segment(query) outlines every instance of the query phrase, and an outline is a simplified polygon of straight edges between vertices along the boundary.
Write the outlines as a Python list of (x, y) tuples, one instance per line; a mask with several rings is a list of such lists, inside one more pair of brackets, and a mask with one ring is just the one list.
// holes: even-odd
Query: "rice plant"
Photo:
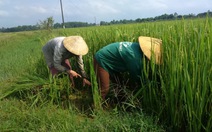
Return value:
[[(129, 41), (137, 42), (138, 36), (149, 36), (162, 39), (163, 43), (163, 64), (158, 66), (150, 62), (143, 63), (144, 69), (140, 72), (142, 73), (141, 84), (140, 88), (128, 87), (127, 82), (117, 87), (123, 91), (113, 92), (113, 87), (111, 87), (111, 97), (117, 97), (119, 92), (124, 92), (125, 100), (117, 104), (114, 108), (115, 113), (118, 113), (118, 107), (122, 107), (126, 113), (127, 109), (136, 108), (156, 117), (156, 120), (166, 125), (168, 131), (210, 131), (212, 128), (212, 80), (212, 63), (211, 65), (212, 51), (211, 45), (212, 39), (212, 22), (211, 18), (203, 18), (205, 19), (183, 20), (185, 19), (173, 21), (144, 23), (127, 25), (118, 25), (94, 27), (70, 29), (58, 29), (48, 33), (43, 31), (32, 34), (23, 33), (18, 35), (17, 43), (20, 45), (12, 45), (10, 41), (16, 36), (12, 34), (5, 35), (5, 38), (9, 37), (11, 40), (3, 39), (0, 46), (4, 45), (5, 49), (0, 49), (0, 63), (1, 67), (0, 72), (0, 78), (5, 90), (1, 90), (1, 94), (0, 98), (11, 97), (17, 96), (28, 101), (31, 107), (38, 105), (42, 106), (48, 103), (52, 103), (67, 107), (71, 109), (73, 103), (72, 98), (80, 98), (81, 94), (74, 93), (75, 91), (70, 88), (70, 83), (65, 75), (63, 78), (52, 78), (42, 58), (41, 51), (41, 47), (49, 39), (56, 36), (81, 35), (87, 43), (90, 49), (88, 54), (83, 57), (85, 65), (85, 69), (90, 77), (93, 87), (84, 89), (90, 91), (92, 95), (91, 98), (94, 108), (101, 109), (101, 98), (98, 92), (98, 86), (96, 80), (95, 74), (93, 70), (92, 59), (97, 50), (112, 42)], [(13, 65), (17, 64), (15, 68), (7, 67), (11, 61)], [(129, 130), (130, 126), (123, 126), (123, 130)], [(13, 52), (7, 52), (5, 51), (13, 48)], [(24, 57), (28, 54), (32, 55), (27, 59)], [(84, 100), (91, 99), (87, 95)], [(97, 130), (106, 130), (102, 127)], [(82, 84), (79, 79), (77, 84)], [(79, 89), (83, 89), (80, 85), (78, 85)], [(12, 77), (14, 79), (7, 80)], [(25, 67), (24, 69), (19, 67)], [(24, 74), (28, 76), (22, 76)], [(10, 84), (5, 82), (11, 82)]]

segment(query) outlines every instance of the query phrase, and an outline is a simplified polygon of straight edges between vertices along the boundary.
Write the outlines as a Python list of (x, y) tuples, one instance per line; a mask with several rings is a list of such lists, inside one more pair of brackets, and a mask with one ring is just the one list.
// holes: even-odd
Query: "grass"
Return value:
[[(0, 119), (4, 119), (4, 123), (0, 127), (4, 131), (11, 131), (15, 130), (26, 131), (54, 131), (58, 130), (65, 131), (73, 130), (86, 131), (188, 131), (210, 131), (212, 128), (212, 112), (212, 90), (211, 43), (212, 37), (211, 18), (206, 18), (202, 19), (183, 20), (135, 24), (92, 27), (71, 29), (58, 29), (51, 32), (43, 31), (30, 32), (10, 33), (1, 34), (0, 42), (0, 63), (1, 67), (0, 72), (0, 94), (1, 104)], [(163, 41), (163, 64), (159, 66), (149, 63), (145, 63), (142, 73), (142, 83), (140, 88), (136, 89), (128, 87), (127, 81), (119, 85), (112, 85), (109, 97), (109, 103), (106, 112), (101, 109), (102, 102), (99, 98), (98, 91), (92, 64), (92, 60), (94, 53), (102, 47), (110, 43), (120, 41), (136, 41), (139, 35), (161, 38)], [(88, 54), (84, 57), (85, 69), (90, 77), (92, 83), (92, 87), (81, 87), (81, 80), (76, 80), (77, 89), (70, 89), (70, 83), (65, 75), (63, 78), (51, 78), (42, 56), (41, 47), (50, 39), (57, 36), (68, 36), (70, 35), (80, 35), (84, 38), (90, 49)], [(119, 93), (124, 93), (124, 101), (119, 99)], [(75, 69), (74, 61), (71, 58), (71, 63)], [(29, 119), (27, 122), (23, 119)]]
[(81, 114), (70, 107), (69, 109), (61, 109), (56, 106), (47, 104), (47, 105), (41, 107), (37, 107), (31, 108), (23, 101), (18, 101), (14, 99), (6, 100), (0, 102), (1, 106), (1, 111), (3, 111), (0, 116), (1, 120), (0, 129), (2, 131), (50, 131), (54, 132), (59, 131), (77, 131), (81, 132), (88, 131), (163, 131), (163, 130), (154, 125), (152, 118), (145, 116), (142, 112), (130, 113), (129, 114), (110, 112), (105, 112), (93, 114), (89, 116), (85, 115), (86, 114)]

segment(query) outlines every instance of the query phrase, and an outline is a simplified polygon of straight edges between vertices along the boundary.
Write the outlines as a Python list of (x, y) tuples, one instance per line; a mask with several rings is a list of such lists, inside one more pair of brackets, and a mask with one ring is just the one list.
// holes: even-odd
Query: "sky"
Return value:
[[(158, 16), (164, 14), (174, 14), (175, 12), (179, 15), (187, 15), (192, 13), (196, 15), (199, 13), (207, 12), (208, 10), (212, 11), (212, 0), (62, 0), (64, 19), (65, 22), (71, 22), (76, 21), (92, 23), (99, 23), (100, 21), (104, 21), (109, 22), (113, 20), (121, 20), (125, 19), (130, 20), (130, 19), (134, 20), (138, 18), (146, 18)], [(49, 17), (53, 17), (55, 23), (62, 23), (62, 19), (61, 10), (60, 0), (0, 0), (0, 28), (7, 28), (20, 26), (27, 25), (35, 25), (41, 21), (45, 20)]]

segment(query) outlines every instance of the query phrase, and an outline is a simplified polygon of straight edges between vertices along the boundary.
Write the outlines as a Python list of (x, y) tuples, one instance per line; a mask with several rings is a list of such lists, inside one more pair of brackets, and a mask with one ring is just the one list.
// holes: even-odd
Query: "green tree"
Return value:
[(42, 21), (41, 20), (39, 24), (38, 24), (41, 29), (52, 30), (54, 26), (54, 21), (53, 17), (48, 17), (48, 18)]

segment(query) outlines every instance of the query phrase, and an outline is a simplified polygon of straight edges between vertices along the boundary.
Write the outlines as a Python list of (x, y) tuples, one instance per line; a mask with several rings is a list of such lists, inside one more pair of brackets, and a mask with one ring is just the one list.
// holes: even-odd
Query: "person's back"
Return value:
[(56, 45), (62, 45), (62, 43), (65, 37), (57, 37), (55, 38), (54, 38), (50, 40), (43, 46), (42, 50), (46, 52), (52, 52), (52, 54), (54, 50)]
[(46, 58), (46, 62), (48, 66), (48, 67), (52, 67), (54, 64), (53, 55), (54, 57), (54, 50), (56, 50), (55, 47), (59, 47), (57, 49), (61, 47), (62, 46), (64, 47), (62, 43), (65, 37), (57, 37), (55, 38), (54, 38), (50, 40), (43, 46), (42, 50), (44, 54), (44, 55)]
[(130, 72), (133, 78), (137, 78), (140, 74), (141, 73), (142, 59), (143, 55), (139, 45), (138, 43), (128, 42), (117, 42), (108, 45), (99, 50), (95, 55), (95, 58), (102, 68), (104, 69), (111, 74), (122, 72)]

